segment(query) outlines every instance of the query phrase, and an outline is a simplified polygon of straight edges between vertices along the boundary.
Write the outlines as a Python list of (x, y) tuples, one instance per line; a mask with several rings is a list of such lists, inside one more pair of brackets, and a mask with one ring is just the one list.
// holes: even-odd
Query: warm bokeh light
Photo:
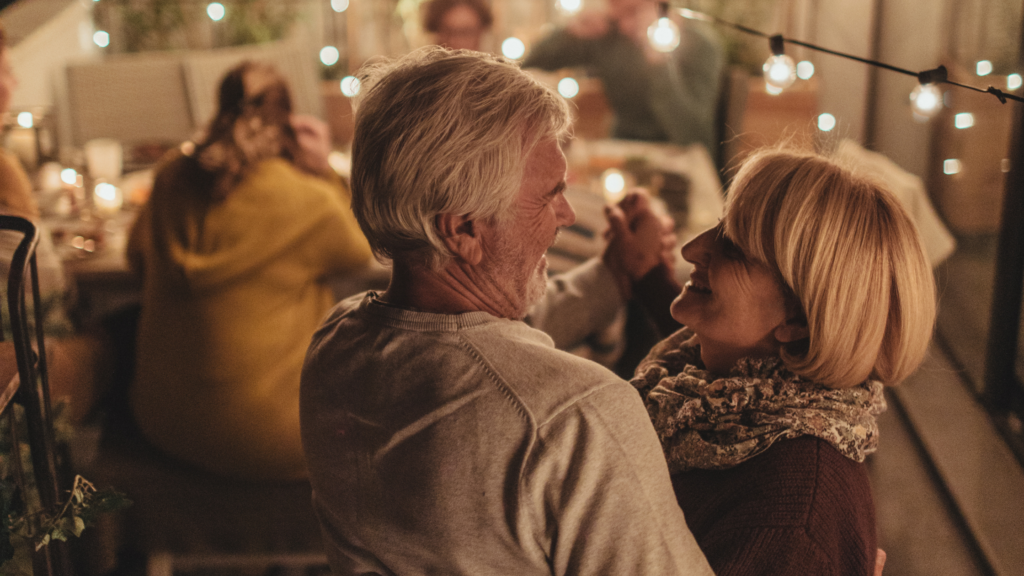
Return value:
[(76, 185), (78, 175), (76, 170), (72, 168), (66, 168), (60, 171), (60, 176), (63, 183), (70, 185)]
[(603, 187), (605, 199), (610, 204), (616, 204), (624, 198), (625, 194), (625, 178), (623, 174), (620, 170), (614, 168), (610, 168), (603, 173), (601, 179)]
[(763, 66), (764, 77), (767, 84), (779, 89), (784, 89), (792, 85), (796, 79), (796, 65), (792, 58), (784, 54), (772, 55), (767, 59)]
[(110, 39), (109, 35), (106, 31), (100, 30), (93, 33), (93, 42), (98, 46), (102, 48), (109, 46)]
[(765, 85), (766, 92), (770, 95), (774, 95), (773, 96), (781, 94), (783, 91), (783, 89), (767, 83)]
[(954, 116), (954, 124), (956, 128), (961, 129), (965, 129), (974, 126), (974, 118), (973, 114), (969, 113), (959, 113)]
[(525, 45), (522, 40), (515, 37), (509, 37), (503, 41), (501, 47), (502, 53), (505, 57), (513, 59), (518, 59), (524, 56), (526, 49)]
[(349, 0), (331, 0), (330, 4), (332, 9), (336, 12), (339, 13), (343, 12), (347, 10), (349, 6)]
[(821, 131), (826, 132), (830, 131), (835, 128), (837, 122), (835, 116), (829, 113), (823, 113), (818, 116), (817, 123), (818, 129)]
[(915, 113), (926, 118), (933, 116), (942, 108), (942, 91), (934, 84), (917, 85), (910, 95), (910, 99), (912, 107)]
[(559, 80), (557, 87), (559, 94), (568, 99), (575, 97), (579, 92), (579, 83), (573, 78), (567, 77)]
[(118, 187), (106, 182), (100, 182), (95, 186), (94, 191), (93, 201), (95, 208), (99, 211), (107, 213), (112, 213), (117, 211), (122, 207), (123, 201), (123, 196), (122, 192)]
[(563, 12), (569, 14), (574, 14), (578, 12), (582, 9), (582, 0), (557, 0), (556, 7)]
[(680, 31), (677, 25), (670, 19), (666, 17), (660, 18), (647, 29), (648, 38), (652, 47), (659, 52), (669, 52), (675, 49), (680, 43)]
[(207, 13), (210, 18), (215, 21), (219, 21), (223, 19), (225, 15), (226, 11), (224, 5), (218, 2), (214, 2), (207, 5)]
[(345, 76), (340, 82), (341, 92), (348, 97), (354, 97), (359, 93), (361, 84), (357, 77), (351, 76)]
[(32, 128), (34, 124), (34, 118), (32, 113), (27, 111), (18, 113), (17, 118), (17, 124), (24, 128)]
[(319, 56), (322, 63), (327, 66), (331, 66), (337, 63), (340, 57), (339, 50), (333, 46), (326, 46), (320, 50)]
[(1007, 76), (1007, 88), (1010, 90), (1016, 90), (1020, 88), (1024, 85), (1024, 78), (1019, 74), (1014, 73)]
[(946, 159), (943, 163), (943, 172), (948, 175), (952, 175), (957, 174), (962, 171), (962, 162), (958, 159)]
[(991, 74), (993, 71), (993, 66), (991, 62), (987, 60), (982, 60), (977, 62), (976, 67), (976, 72), (978, 76), (985, 76)]
[(796, 65), (796, 71), (797, 77), (803, 80), (808, 80), (814, 75), (815, 69), (813, 63), (809, 61), (805, 60), (800, 62)]

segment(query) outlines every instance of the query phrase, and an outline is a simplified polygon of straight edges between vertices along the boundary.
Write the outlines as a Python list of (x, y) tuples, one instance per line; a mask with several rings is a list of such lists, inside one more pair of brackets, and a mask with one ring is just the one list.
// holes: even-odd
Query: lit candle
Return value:
[(106, 182), (100, 182), (95, 186), (94, 191), (93, 198), (95, 209), (99, 212), (107, 215), (111, 215), (117, 212), (122, 207), (123, 201), (123, 194), (120, 188)]

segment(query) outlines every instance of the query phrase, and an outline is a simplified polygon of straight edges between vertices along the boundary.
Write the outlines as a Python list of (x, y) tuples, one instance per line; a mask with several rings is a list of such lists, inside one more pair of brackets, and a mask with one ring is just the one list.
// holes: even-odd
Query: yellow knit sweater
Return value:
[(219, 474), (254, 479), (298, 479), (306, 476), (299, 429), (299, 383), (304, 354), (312, 335), (334, 300), (324, 277), (361, 267), (370, 259), (370, 250), (348, 206), (349, 196), (345, 187), (302, 173), (283, 159), (265, 160), (254, 167), (224, 201), (212, 203), (191, 192), (197, 174), (191, 159), (177, 156), (159, 169), (150, 203), (143, 208), (129, 241), (129, 258), (142, 268), (144, 281), (143, 310), (139, 326), (137, 372), (131, 395), (132, 410), (146, 438), (167, 453)]

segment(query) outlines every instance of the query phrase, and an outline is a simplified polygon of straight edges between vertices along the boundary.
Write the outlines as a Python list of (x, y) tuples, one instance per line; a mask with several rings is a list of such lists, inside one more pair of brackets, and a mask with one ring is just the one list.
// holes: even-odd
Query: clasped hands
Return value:
[(623, 299), (628, 301), (632, 296), (633, 284), (662, 264), (670, 269), (674, 266), (676, 239), (673, 219), (666, 214), (659, 214), (655, 209), (649, 196), (641, 188), (630, 192), (617, 204), (604, 207), (609, 226), (604, 234), (607, 244), (602, 259), (615, 278)]

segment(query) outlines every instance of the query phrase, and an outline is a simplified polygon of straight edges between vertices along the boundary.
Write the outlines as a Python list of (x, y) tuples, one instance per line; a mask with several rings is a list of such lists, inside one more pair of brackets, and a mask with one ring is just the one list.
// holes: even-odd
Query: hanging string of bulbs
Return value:
[[(947, 84), (978, 92), (991, 94), (1005, 104), (1009, 100), (1024, 102), (1024, 98), (1003, 91), (992, 86), (983, 89), (950, 80), (946, 69), (943, 65), (934, 69), (916, 72), (878, 61), (856, 56), (776, 34), (772, 35), (704, 13), (685, 8), (677, 8), (676, 12), (685, 19), (704, 21), (768, 39), (772, 55), (766, 61), (763, 67), (764, 77), (770, 91), (777, 93), (793, 84), (797, 76), (797, 66), (791, 57), (785, 54), (785, 44), (790, 44), (848, 59), (896, 72), (916, 77), (919, 83), (911, 94), (910, 98), (916, 111), (925, 116), (933, 115), (941, 106), (942, 94), (938, 84)], [(671, 52), (680, 44), (679, 26), (669, 18), (670, 2), (660, 2), (659, 7), (659, 19), (648, 28), (648, 39), (654, 49), (663, 52)]]

